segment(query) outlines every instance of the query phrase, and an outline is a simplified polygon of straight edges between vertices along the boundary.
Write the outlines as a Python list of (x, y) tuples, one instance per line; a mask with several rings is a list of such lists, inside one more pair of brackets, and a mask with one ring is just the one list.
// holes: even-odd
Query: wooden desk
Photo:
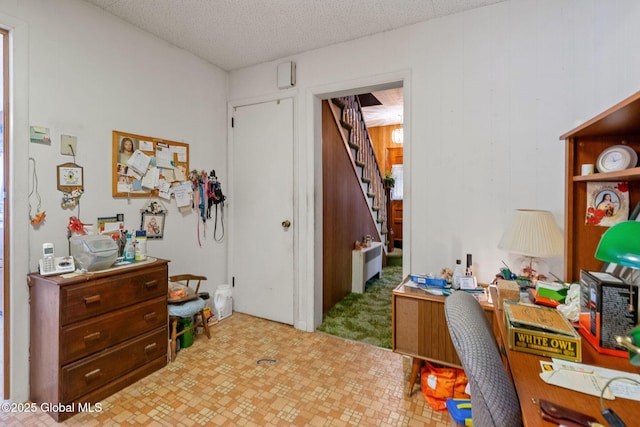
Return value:
[[(589, 414), (599, 420), (603, 425), (608, 426), (601, 414), (599, 398), (560, 387), (547, 384), (539, 377), (541, 359), (550, 360), (550, 358), (529, 354), (508, 349), (508, 340), (503, 311), (496, 304), (495, 309), (496, 324), (500, 332), (498, 337), (499, 345), (505, 348), (508, 365), (520, 402), (525, 427), (543, 426), (547, 427), (558, 426), (541, 418), (539, 406), (534, 402), (541, 398), (578, 411)], [(628, 359), (599, 354), (588, 342), (582, 339), (582, 363), (640, 374), (640, 367), (636, 367), (630, 364)], [(605, 406), (614, 410), (628, 426), (637, 425), (637, 419), (640, 414), (640, 402), (621, 398), (613, 400), (605, 400)], [(491, 288), (491, 295), (493, 300), (497, 302), (495, 289)]]
[[(412, 368), (408, 392), (410, 396), (422, 365), (425, 360), (448, 366), (461, 367), (461, 363), (452, 342), (446, 322), (444, 307), (446, 297), (429, 294), (425, 290), (404, 285), (410, 279), (406, 278), (392, 291), (392, 351), (412, 357)], [(477, 294), (491, 324), (493, 325), (493, 305), (489, 304), (484, 294)]]

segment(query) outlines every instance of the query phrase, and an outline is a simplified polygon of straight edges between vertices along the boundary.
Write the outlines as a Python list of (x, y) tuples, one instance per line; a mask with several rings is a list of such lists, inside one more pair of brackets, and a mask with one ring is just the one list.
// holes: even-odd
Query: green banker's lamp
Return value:
[[(632, 221), (627, 221), (615, 225), (610, 228), (603, 234), (596, 250), (595, 258), (607, 262), (614, 263), (619, 265), (636, 269), (640, 269), (640, 222)], [(622, 347), (629, 351), (630, 363), (640, 367), (640, 326), (636, 326), (626, 336), (616, 336), (616, 342)], [(633, 289), (630, 289), (630, 298), (633, 298)], [(630, 304), (630, 310), (633, 310), (633, 304)]]

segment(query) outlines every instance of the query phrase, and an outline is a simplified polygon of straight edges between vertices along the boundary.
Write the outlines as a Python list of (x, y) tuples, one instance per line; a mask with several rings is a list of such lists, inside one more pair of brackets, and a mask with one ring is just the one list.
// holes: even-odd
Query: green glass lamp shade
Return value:
[(640, 222), (632, 221), (627, 221), (615, 225), (611, 227), (603, 234), (596, 250), (595, 257), (602, 261), (613, 263), (632, 268), (640, 269)]

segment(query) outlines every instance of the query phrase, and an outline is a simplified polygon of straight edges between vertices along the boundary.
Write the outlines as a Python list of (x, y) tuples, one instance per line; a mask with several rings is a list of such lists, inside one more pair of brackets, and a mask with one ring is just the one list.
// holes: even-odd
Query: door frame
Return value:
[[(7, 94), (10, 112), (8, 126), (5, 136), (10, 147), (8, 157), (11, 168), (6, 171), (8, 179), (5, 183), (5, 196), (8, 201), (6, 215), (10, 221), (5, 224), (5, 270), (5, 303), (10, 309), (6, 319), (4, 343), (5, 355), (3, 398), (15, 402), (27, 401), (29, 397), (29, 333), (25, 334), (25, 325), (29, 325), (29, 291), (26, 285), (26, 277), (30, 270), (29, 241), (32, 236), (28, 214), (28, 199), (24, 197), (10, 197), (14, 194), (29, 194), (29, 145), (20, 141), (29, 141), (29, 80), (29, 27), (25, 22), (6, 14), (0, 13), (0, 26), (9, 32), (9, 88)], [(25, 236), (29, 238), (14, 239), (14, 236)]]
[(307, 272), (307, 281), (301, 283), (308, 285), (307, 293), (312, 296), (307, 306), (306, 317), (312, 331), (322, 323), (322, 294), (323, 290), (322, 247), (323, 242), (322, 211), (322, 100), (399, 87), (403, 89), (404, 167), (403, 232), (403, 276), (407, 276), (411, 270), (411, 139), (411, 70), (403, 70), (397, 72), (309, 88), (305, 101), (307, 113), (305, 135), (307, 155), (307, 180), (313, 183), (309, 194), (314, 194), (312, 205), (313, 225), (308, 231), (309, 239), (303, 240), (307, 246), (307, 253), (314, 254), (312, 266)]
[(3, 166), (3, 180), (4, 194), (0, 194), (1, 199), (0, 202), (3, 203), (3, 234), (2, 238), (3, 250), (3, 275), (2, 279), (3, 287), (2, 291), (3, 293), (2, 306), (3, 314), (2, 318), (3, 338), (2, 348), (3, 372), (2, 397), (7, 400), (10, 396), (10, 345), (9, 340), (10, 324), (10, 290), (8, 285), (10, 278), (10, 269), (6, 267), (10, 264), (10, 251), (8, 251), (10, 240), (10, 222), (9, 207), (7, 206), (8, 194), (7, 188), (10, 181), (10, 164), (9, 160), (10, 154), (10, 140), (8, 136), (11, 134), (9, 93), (10, 69), (10, 34), (8, 30), (4, 29), (0, 29), (3, 34), (2, 81), (3, 89), (3, 97), (2, 101), (3, 107), (3, 152), (2, 156)]

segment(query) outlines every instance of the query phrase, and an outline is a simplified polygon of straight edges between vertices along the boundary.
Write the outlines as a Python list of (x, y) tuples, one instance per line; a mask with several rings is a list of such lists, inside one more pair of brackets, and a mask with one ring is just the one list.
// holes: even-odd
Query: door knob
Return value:
[(288, 229), (291, 225), (291, 222), (288, 220), (283, 220), (281, 224), (284, 229)]

